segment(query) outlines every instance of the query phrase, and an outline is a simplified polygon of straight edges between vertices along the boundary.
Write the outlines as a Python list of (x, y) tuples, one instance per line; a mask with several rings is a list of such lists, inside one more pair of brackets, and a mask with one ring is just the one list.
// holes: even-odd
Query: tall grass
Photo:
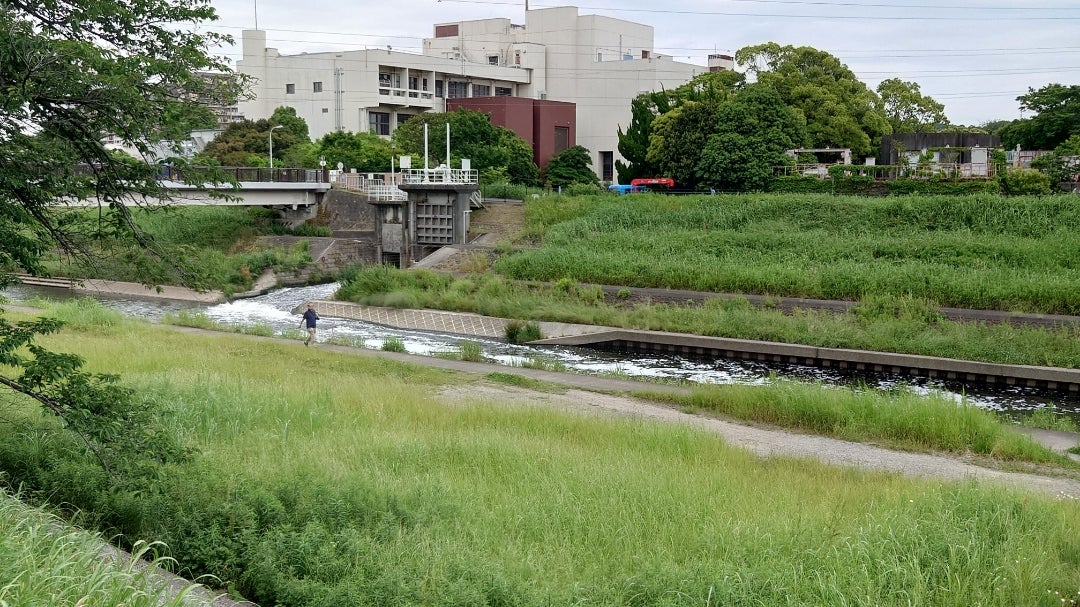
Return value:
[(1080, 267), (1073, 262), (1080, 253), (1080, 201), (1069, 197), (919, 196), (879, 199), (817, 195), (766, 195), (666, 197), (655, 195), (530, 200), (526, 206), (528, 234), (543, 241), (542, 246), (499, 258), (494, 269), (514, 279), (553, 281), (564, 277), (590, 283), (835, 299), (858, 299), (869, 294), (924, 297), (948, 306), (1072, 314), (1080, 313)]
[(835, 389), (779, 380), (765, 387), (729, 385), (696, 387), (690, 395), (651, 393), (648, 397), (677, 403), (692, 410), (704, 410), (736, 418), (854, 441), (879, 443), (906, 450), (969, 453), (993, 457), (997, 459), (1068, 465), (1069, 460), (1039, 445), (1029, 436), (1004, 425), (990, 412), (937, 395), (921, 396), (900, 391), (887, 397), (873, 390)]
[[(168, 588), (165, 579), (153, 577), (152, 570), (135, 566), (137, 561), (120, 564), (103, 553), (100, 536), (61, 525), (60, 521), (40, 511), (27, 508), (5, 492), (0, 491), (0, 581), (0, 605), (69, 605), (73, 606), (120, 605), (131, 607), (180, 607), (189, 603), (184, 600), (195, 586), (177, 592)], [(135, 558), (153, 557), (153, 552), (164, 547), (143, 544), (135, 554)], [(153, 559), (153, 565), (168, 564), (164, 558)]]
[[(657, 425), (642, 420), (585, 416), (476, 398), (450, 407), (435, 395), (448, 384), (469, 381), (448, 372), (231, 335), (192, 335), (139, 325), (129, 333), (103, 337), (93, 332), (68, 332), (50, 339), (88, 358), (91, 369), (118, 372), (172, 414), (172, 429), (202, 454), (165, 470), (137, 493), (113, 495), (107, 481), (75, 482), (80, 453), (53, 449), (29, 420), (16, 428), (0, 425), (0, 467), (20, 471), (46, 494), (57, 486), (77, 486), (93, 514), (127, 538), (154, 537), (167, 542), (184, 568), (211, 574), (260, 604), (303, 605), (371, 604), (656, 605), (754, 604), (765, 605), (1057, 605), (1080, 590), (1080, 512), (1075, 503), (973, 483), (938, 483), (836, 468), (789, 458), (760, 459), (690, 427)], [(26, 470), (34, 452), (49, 466)]]
[[(293, 270), (312, 260), (305, 242), (287, 251), (281, 249), (261, 250), (254, 246), (258, 235), (281, 232), (273, 222), (272, 214), (262, 209), (211, 206), (207, 207), (171, 207), (135, 210), (134, 217), (136, 223), (154, 243), (155, 249), (164, 256), (148, 255), (144, 249), (125, 240), (98, 239), (91, 245), (96, 254), (89, 260), (57, 260), (50, 268), (55, 274), (83, 278), (99, 278), (159, 284), (188, 284), (198, 288), (219, 289), (230, 294), (248, 289), (264, 270), (273, 268)], [(93, 222), (96, 218), (88, 215), (82, 220)]]
[(943, 319), (930, 302), (908, 296), (868, 296), (857, 306), (843, 314), (804, 310), (788, 315), (777, 310), (756, 308), (743, 299), (714, 299), (699, 307), (667, 304), (625, 307), (619, 299), (608, 305), (602, 291), (564, 279), (545, 285), (504, 279), (491, 275), (456, 278), (427, 271), (402, 271), (382, 266), (355, 270), (343, 282), (337, 298), (370, 305), (415, 307), (464, 311), (519, 320), (515, 327), (526, 321), (555, 321), (812, 345), (914, 354), (1000, 363), (1080, 368), (1080, 327), (1034, 328), (954, 322)]

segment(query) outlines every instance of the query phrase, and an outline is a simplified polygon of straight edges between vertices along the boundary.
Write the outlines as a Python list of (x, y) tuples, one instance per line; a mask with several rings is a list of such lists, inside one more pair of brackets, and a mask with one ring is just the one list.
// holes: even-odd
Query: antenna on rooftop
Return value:
[(257, 13), (257, 0), (253, 0), (254, 4), (255, 29), (257, 30), (258, 28)]

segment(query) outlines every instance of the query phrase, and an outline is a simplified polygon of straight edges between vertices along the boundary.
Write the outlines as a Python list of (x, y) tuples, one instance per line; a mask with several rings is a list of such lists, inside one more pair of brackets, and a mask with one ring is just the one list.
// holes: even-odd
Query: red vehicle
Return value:
[(631, 181), (631, 186), (640, 186), (649, 187), (653, 190), (652, 186), (665, 186), (669, 189), (673, 189), (675, 186), (674, 180), (670, 178), (660, 177), (651, 177), (649, 178), (638, 178)]

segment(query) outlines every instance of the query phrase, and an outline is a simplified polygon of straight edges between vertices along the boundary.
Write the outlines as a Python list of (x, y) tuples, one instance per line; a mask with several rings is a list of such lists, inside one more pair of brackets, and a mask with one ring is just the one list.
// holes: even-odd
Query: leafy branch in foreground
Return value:
[(134, 391), (120, 384), (116, 375), (88, 373), (82, 369), (84, 362), (78, 355), (51, 351), (34, 342), (36, 337), (58, 332), (63, 327), (63, 322), (52, 317), (11, 323), (0, 317), (0, 364), (20, 371), (16, 376), (0, 375), (0, 384), (12, 392), (31, 398), (62, 420), (65, 427), (76, 434), (113, 479), (150, 473), (158, 464), (183, 458), (185, 451), (175, 440), (157, 429), (161, 425), (153, 423), (155, 414), (150, 402), (138, 398)]

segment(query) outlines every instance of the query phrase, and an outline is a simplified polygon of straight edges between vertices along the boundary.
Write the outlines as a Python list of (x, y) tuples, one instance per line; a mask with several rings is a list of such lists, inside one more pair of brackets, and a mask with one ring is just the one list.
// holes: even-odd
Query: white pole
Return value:
[(425, 161), (424, 165), (425, 175), (425, 181), (426, 179), (426, 174), (429, 169), (428, 158), (428, 125), (426, 122), (424, 125), (424, 153)]
[(449, 121), (446, 124), (446, 165), (448, 172), (451, 167), (450, 156), (450, 126)]

